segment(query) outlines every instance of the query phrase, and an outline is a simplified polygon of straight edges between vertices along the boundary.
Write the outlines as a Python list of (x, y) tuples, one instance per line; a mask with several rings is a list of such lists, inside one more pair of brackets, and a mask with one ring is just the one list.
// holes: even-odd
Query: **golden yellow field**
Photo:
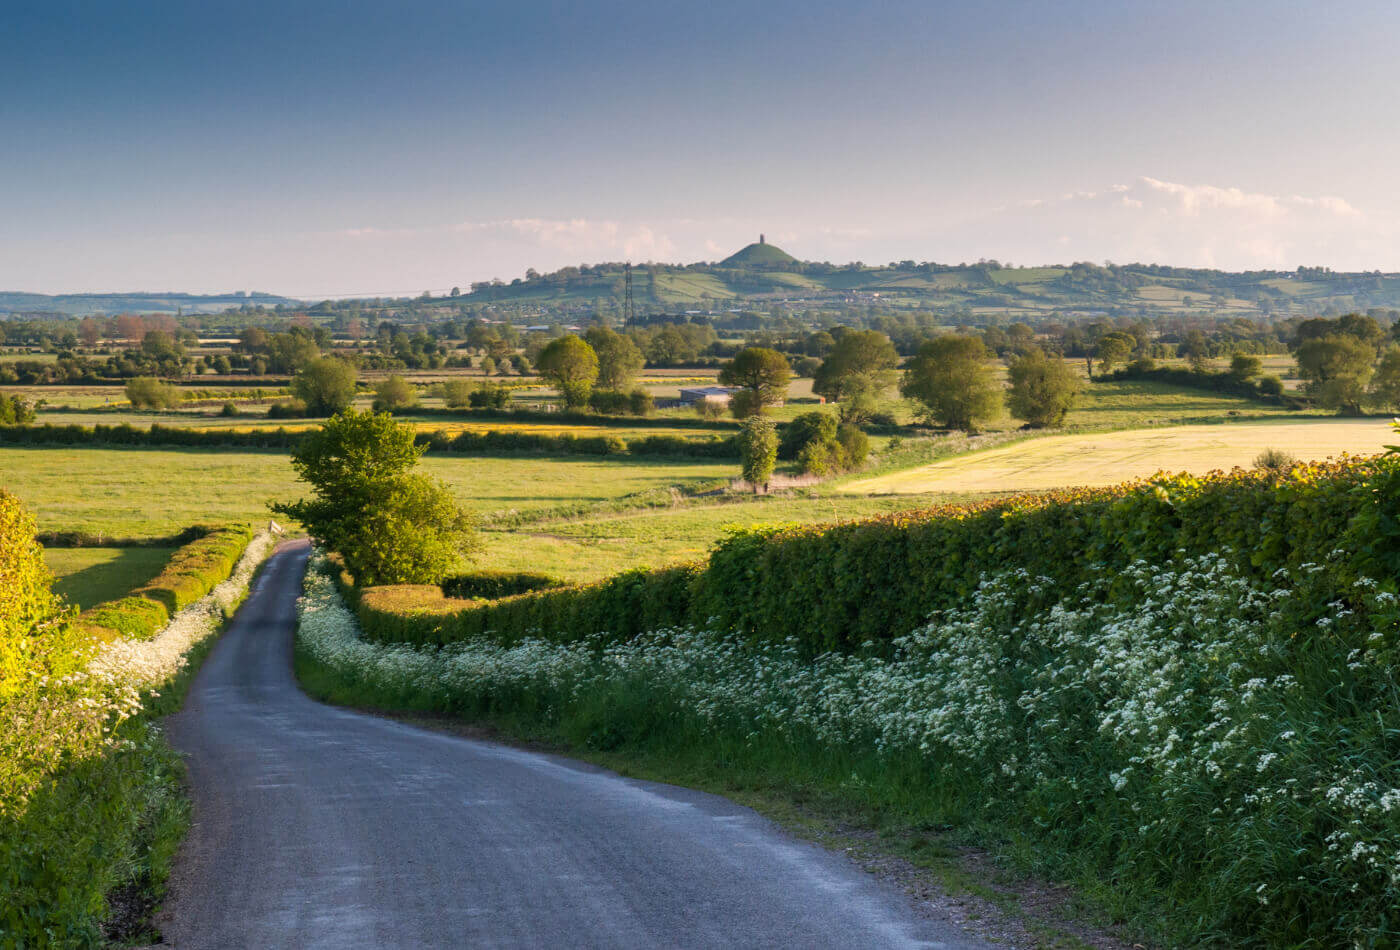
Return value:
[(846, 483), (836, 490), (864, 494), (903, 494), (933, 492), (1025, 492), (1072, 486), (1098, 486), (1149, 476), (1160, 470), (1199, 472), (1251, 466), (1257, 455), (1268, 447), (1285, 451), (1304, 461), (1345, 454), (1372, 455), (1400, 439), (1386, 420), (1370, 419), (1343, 420), (1234, 423), (1047, 436), (940, 461), (927, 466)]

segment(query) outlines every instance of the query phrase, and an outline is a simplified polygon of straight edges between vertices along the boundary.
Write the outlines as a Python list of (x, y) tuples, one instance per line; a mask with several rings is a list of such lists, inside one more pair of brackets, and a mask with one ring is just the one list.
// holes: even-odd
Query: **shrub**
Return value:
[(268, 408), (267, 417), (271, 419), (300, 419), (308, 417), (310, 413), (307, 404), (299, 399), (287, 399), (272, 403)]
[(628, 395), (628, 411), (635, 416), (649, 416), (655, 409), (654, 398), (650, 392), (641, 388), (635, 388)]
[(471, 391), (468, 395), (468, 402), (472, 408), (485, 408), (504, 409), (510, 402), (511, 393), (508, 387), (501, 385), (484, 385)]
[(156, 409), (172, 407), (180, 403), (180, 393), (178, 387), (164, 383), (153, 377), (135, 377), (126, 382), (125, 393), (132, 406), (139, 408), (151, 408)]
[(719, 420), (725, 415), (727, 407), (721, 402), (707, 399), (700, 399), (692, 404), (696, 413), (701, 419), (710, 420)]
[(35, 418), (35, 406), (17, 395), (12, 396), (0, 392), (0, 425), (25, 425), (33, 422)]
[(775, 466), (777, 451), (777, 438), (773, 422), (762, 415), (752, 415), (746, 419), (740, 433), (739, 441), (741, 456), (741, 466), (744, 479), (757, 491), (761, 488), (766, 490)]
[(1297, 459), (1292, 455), (1284, 451), (1274, 448), (1267, 448), (1254, 459), (1254, 468), (1277, 473), (1281, 473), (1292, 469), (1297, 463)]
[(471, 397), (477, 388), (475, 384), (467, 380), (453, 379), (442, 384), (442, 397), (445, 405), (452, 408), (463, 408), (471, 404)]
[(627, 411), (629, 407), (628, 395), (624, 393), (610, 390), (593, 390), (588, 399), (588, 406), (596, 412), (607, 414), (620, 414)]
[(219, 413), (223, 417), (235, 417), (240, 414), (237, 406), (232, 402), (224, 402)]
[(401, 410), (414, 406), (417, 402), (417, 390), (399, 375), (392, 375), (375, 386), (374, 411), (388, 411)]

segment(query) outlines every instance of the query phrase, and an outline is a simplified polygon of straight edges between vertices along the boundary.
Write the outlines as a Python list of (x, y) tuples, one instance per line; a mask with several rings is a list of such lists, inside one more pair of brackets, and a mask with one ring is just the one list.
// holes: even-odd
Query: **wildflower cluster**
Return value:
[(906, 782), (925, 813), (939, 820), (985, 822), (1016, 829), (1076, 873), (1117, 881), (1144, 899), (1165, 902), (1168, 939), (1209, 932), (1240, 942), (1382, 943), (1393, 938), (1390, 909), (1400, 904), (1400, 768), (1390, 744), (1397, 731), (1394, 592), (1365, 576), (1338, 591), (1334, 575), (1312, 563), (1262, 579), (1242, 576), (1231, 553), (1176, 557), (1168, 567), (1140, 560), (1069, 589), (1024, 569), (985, 575), (964, 602), (893, 642), (893, 649), (812, 655), (799, 637), (772, 643), (709, 630), (660, 628), (623, 640), (601, 632), (568, 643), (532, 635), (508, 644), (483, 636), (439, 647), (368, 643), (336, 591), (324, 556), (314, 557), (300, 609), (299, 656), (349, 694), (379, 704), (480, 716), (524, 715), (595, 745), (712, 743), (785, 755), (810, 772), (870, 762), (864, 781)]

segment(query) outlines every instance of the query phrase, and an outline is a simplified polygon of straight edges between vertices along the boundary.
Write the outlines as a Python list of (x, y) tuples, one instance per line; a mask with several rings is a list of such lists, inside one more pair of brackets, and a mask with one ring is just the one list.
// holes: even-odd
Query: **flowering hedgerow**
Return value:
[(202, 598), (180, 611), (156, 637), (148, 641), (116, 640), (104, 645), (88, 666), (93, 673), (109, 675), (116, 684), (144, 689), (157, 688), (173, 679), (185, 668), (192, 648), (218, 632), (224, 619), (231, 615), (246, 594), (251, 578), (275, 545), (275, 540), (267, 531), (253, 537), (230, 576)]
[(251, 540), (230, 576), (202, 598), (180, 610), (157, 636), (148, 640), (116, 640), (98, 645), (86, 666), (61, 676), (34, 675), (0, 703), (0, 876), (0, 946), (91, 946), (101, 942), (97, 928), (107, 890), (123, 882), (160, 873), (151, 855), (157, 839), (163, 854), (173, 847), (184, 813), (176, 758), (149, 717), (168, 709), (159, 698), (186, 668), (191, 651), (213, 636), (244, 596), (253, 575), (274, 544), (265, 532)]
[(985, 577), (964, 603), (894, 642), (894, 650), (810, 655), (795, 638), (775, 645), (702, 630), (664, 628), (619, 643), (605, 633), (565, 644), (533, 636), (509, 645), (478, 637), (438, 648), (365, 642), (318, 554), (307, 575), (298, 640), (298, 657), (348, 696), (376, 704), (480, 716), (520, 715), (590, 742), (688, 748), (708, 743), (762, 750), (814, 773), (866, 762), (865, 781), (904, 782), (926, 818), (1007, 828), (1035, 842), (1046, 864), (1062, 873), (1111, 883), (1168, 942), (1387, 944), (1398, 939), (1394, 910), (1400, 903), (1400, 708), (1396, 704), (1396, 597), (1392, 590), (1364, 576), (1337, 594), (1332, 576), (1315, 563), (1262, 580), (1240, 576), (1226, 554), (1179, 558), (1168, 569), (1141, 561), (1070, 591), (1020, 569)]

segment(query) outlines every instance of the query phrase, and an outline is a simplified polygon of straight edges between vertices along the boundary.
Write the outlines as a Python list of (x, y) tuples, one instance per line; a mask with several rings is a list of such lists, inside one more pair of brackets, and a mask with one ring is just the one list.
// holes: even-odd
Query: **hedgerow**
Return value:
[[(1237, 471), (1204, 476), (1168, 475), (1112, 488), (1073, 490), (948, 506), (833, 525), (763, 527), (731, 534), (717, 545), (707, 563), (630, 572), (598, 582), (394, 618), (361, 606), (365, 633), (372, 638), (424, 644), (453, 642), (487, 635), (510, 643), (534, 634), (563, 641), (604, 633), (623, 640), (639, 631), (668, 626), (709, 626), (775, 642), (797, 639), (811, 653), (888, 648), (892, 640), (925, 621), (932, 611), (954, 607), (972, 593), (986, 574), (1023, 568), (1069, 589), (1140, 560), (1155, 564), (1222, 550), (1240, 551), (1238, 570), (1256, 578), (1312, 560), (1340, 545), (1360, 556), (1369, 549), (1365, 522), (1384, 510), (1379, 487), (1394, 480), (1397, 462), (1383, 458), (1308, 464), (1285, 474)], [(1349, 561), (1336, 565), (1343, 574), (1357, 569)]]
[(633, 572), (593, 585), (540, 592), (456, 609), (400, 610), (374, 590), (350, 591), (353, 612), (335, 595), (327, 560), (317, 559), (308, 575), (297, 646), (299, 669), (318, 693), (344, 701), (485, 718), (522, 734), (647, 757), (647, 763), (773, 785), (775, 777), (897, 826), (954, 828), (1094, 894), (1155, 945), (1394, 947), (1400, 940), (1400, 598), (1400, 463), (1384, 457), (1304, 466), (1283, 477), (1258, 472), (1165, 477), (1109, 490), (1069, 492), (821, 527), (778, 527), (731, 536), (704, 565)]
[[(103, 645), (48, 593), (49, 577), (33, 539), (33, 522), (20, 515), (13, 498), (0, 490), (0, 602), (23, 586), (26, 601), (43, 608), (27, 615), (0, 609), (0, 620), (22, 621), (18, 630), (2, 629), (4, 641), (29, 640), (28, 662), (0, 699), (0, 890), (0, 948), (102, 946), (106, 894), (123, 883), (154, 889), (161, 884), (187, 818), (188, 805), (180, 792), (180, 762), (150, 721), (177, 708), (192, 657), (206, 646), (245, 593), (253, 573), (272, 546), (266, 534), (248, 544), (245, 537), (237, 542), (242, 555), (235, 569), (225, 555), (239, 532), (208, 532), (214, 543), (199, 553), (197, 540), (185, 550), (184, 569), (227, 565), (211, 591), (183, 609), (153, 639), (127, 639), (127, 629), (105, 631), (115, 638)], [(146, 628), (138, 624), (130, 633), (145, 637)], [(144, 604), (164, 610), (162, 602), (142, 599)]]
[(205, 595), (228, 576), (252, 537), (252, 532), (245, 524), (210, 529), (200, 537), (177, 550), (160, 574), (127, 597), (95, 606), (81, 615), (79, 623), (102, 640), (110, 640), (120, 637), (147, 639), (165, 626), (172, 615)]
[[(502, 430), (464, 431), (453, 434), (444, 431), (416, 433), (415, 441), (432, 451), (471, 454), (504, 454), (527, 453), (593, 455), (671, 456), (703, 458), (738, 458), (738, 450), (734, 438), (689, 439), (679, 436), (652, 435), (628, 442), (615, 435), (583, 435)], [(0, 444), (31, 445), (99, 445), (279, 449), (296, 448), (306, 436), (306, 430), (192, 428), (155, 424), (143, 429), (128, 424), (85, 426), (44, 425), (0, 426)]]

